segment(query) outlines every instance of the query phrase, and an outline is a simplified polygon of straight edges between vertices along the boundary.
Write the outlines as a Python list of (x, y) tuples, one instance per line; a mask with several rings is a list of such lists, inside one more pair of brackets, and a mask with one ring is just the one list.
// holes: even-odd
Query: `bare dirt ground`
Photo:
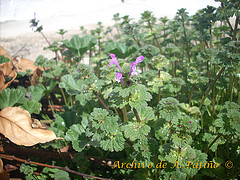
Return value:
[[(48, 46), (47, 42), (45, 40), (42, 35), (38, 32), (31, 32), (33, 33), (28, 33), (19, 35), (12, 37), (0, 37), (0, 46), (2, 46), (12, 58), (16, 56), (34, 61), (35, 61), (38, 56), (41, 55), (45, 56), (46, 58), (50, 59), (55, 57), (55, 55), (52, 51), (48, 50), (43, 50), (43, 48)], [(59, 30), (56, 30), (56, 32), (45, 32), (43, 31), (44, 34), (50, 42), (51, 43), (57, 40), (61, 40), (61, 36), (57, 33), (55, 33)], [(79, 27), (79, 30), (68, 30), (68, 31), (64, 36), (65, 39), (70, 39), (73, 35), (77, 35), (81, 36), (81, 32)], [(87, 25), (83, 27), (88, 30), (96, 28), (96, 25)]]

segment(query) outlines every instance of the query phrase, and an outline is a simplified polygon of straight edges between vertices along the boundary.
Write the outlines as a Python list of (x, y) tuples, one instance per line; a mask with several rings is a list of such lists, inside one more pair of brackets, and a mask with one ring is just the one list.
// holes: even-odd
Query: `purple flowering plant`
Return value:
[(116, 65), (119, 71), (116, 74), (115, 82), (116, 81), (120, 83), (121, 81), (122, 85), (127, 85), (128, 87), (131, 83), (130, 79), (133, 79), (133, 77), (138, 75), (137, 69), (137, 65), (143, 61), (144, 59), (144, 57), (142, 55), (138, 57), (137, 57), (136, 61), (132, 62), (130, 66), (130, 71), (129, 68), (125, 71), (129, 70), (128, 76), (127, 77), (127, 72), (123, 72), (122, 68), (121, 68), (115, 55), (116, 54), (110, 54), (111, 58), (110, 62), (109, 62), (108, 66)]

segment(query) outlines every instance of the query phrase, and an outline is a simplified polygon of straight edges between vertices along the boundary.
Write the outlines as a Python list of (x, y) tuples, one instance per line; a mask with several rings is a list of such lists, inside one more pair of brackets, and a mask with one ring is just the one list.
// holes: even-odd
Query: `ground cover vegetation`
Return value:
[[(199, 10), (194, 16), (189, 16), (184, 8), (178, 10), (174, 19), (170, 20), (166, 17), (156, 18), (150, 11), (146, 11), (141, 14), (141, 19), (137, 21), (126, 15), (122, 17), (117, 13), (113, 16), (115, 26), (106, 28), (99, 21), (97, 28), (88, 32), (84, 27), (80, 28), (81, 36), (76, 35), (69, 39), (64, 39), (64, 34), (68, 32), (63, 29), (59, 30), (60, 40), (52, 43), (44, 36), (43, 29), (36, 17), (29, 22), (34, 31), (41, 33), (50, 46), (46, 47), (56, 53), (55, 59), (48, 59), (41, 55), (36, 59), (35, 64), (38, 68), (32, 75), (31, 72), (18, 72), (13, 67), (13, 63), (5, 56), (0, 57), (0, 101), (1, 163), (1, 176), (7, 178), (21, 175), (29, 179), (179, 179), (239, 179), (240, 155), (240, 58), (239, 29), (240, 5), (237, 0), (217, 0), (222, 4), (217, 8), (210, 6)], [(87, 56), (90, 65), (83, 64)], [(6, 66), (11, 66), (10, 71), (6, 71)]]

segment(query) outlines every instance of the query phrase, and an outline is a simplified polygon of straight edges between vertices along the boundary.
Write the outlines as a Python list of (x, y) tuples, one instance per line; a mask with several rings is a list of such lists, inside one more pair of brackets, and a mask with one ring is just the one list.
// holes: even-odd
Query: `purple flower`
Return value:
[(118, 72), (116, 75), (115, 81), (116, 80), (117, 82), (121, 82), (124, 86), (124, 82), (122, 77), (122, 73)]
[(108, 65), (111, 66), (113, 64), (117, 65), (117, 66), (121, 72), (122, 70), (119, 65), (116, 57), (115, 58), (115, 54), (110, 54), (110, 55), (112, 59)]
[(179, 127), (182, 127), (180, 124)]
[(144, 59), (144, 57), (142, 55), (138, 57), (135, 62), (138, 64), (139, 63), (143, 61)]
[(33, 32), (34, 24), (36, 21), (36, 12), (34, 12), (34, 23), (32, 23), (32, 30)]
[(192, 122), (193, 121), (188, 122), (191, 124)]
[(143, 61), (144, 57), (143, 56), (139, 56), (136, 60), (137, 61), (132, 62), (130, 67), (129, 78), (131, 76), (138, 75), (137, 68), (136, 69), (137, 64)]

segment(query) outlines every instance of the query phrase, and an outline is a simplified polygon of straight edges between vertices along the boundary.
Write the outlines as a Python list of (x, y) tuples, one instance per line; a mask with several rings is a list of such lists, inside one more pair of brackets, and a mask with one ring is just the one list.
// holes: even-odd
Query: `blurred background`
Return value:
[(186, 8), (189, 15), (193, 15), (200, 9), (204, 8), (208, 5), (218, 7), (220, 3), (216, 2), (213, 0), (124, 0), (124, 4), (121, 0), (0, 0), (0, 35), (3, 37), (14, 36), (33, 31), (29, 27), (29, 22), (34, 16), (34, 12), (36, 12), (37, 19), (40, 20), (40, 25), (43, 25), (44, 31), (56, 31), (61, 28), (66, 29), (79, 29), (80, 25), (95, 24), (100, 21), (105, 24), (110, 25), (114, 23), (112, 20), (113, 14), (120, 13), (120, 16), (128, 15), (132, 18), (136, 19), (140, 18), (142, 13), (146, 10), (152, 11), (156, 17), (160, 17), (167, 16), (169, 19), (174, 17), (178, 9), (182, 8)]
[(41, 21), (38, 24), (43, 26), (43, 31), (42, 31), (51, 43), (62, 38), (57, 32), (61, 29), (69, 31), (63, 36), (67, 39), (71, 39), (72, 35), (76, 34), (81, 36), (80, 26), (83, 26), (87, 30), (95, 29), (98, 22), (101, 21), (105, 27), (110, 26), (114, 24), (113, 15), (120, 12), (120, 17), (127, 15), (136, 20), (140, 18), (142, 13), (146, 10), (152, 11), (156, 18), (167, 16), (169, 19), (174, 18), (178, 9), (185, 8), (189, 15), (194, 15), (199, 9), (206, 8), (207, 5), (218, 7), (221, 4), (211, 0), (123, 0), (101, 0), (0, 0), (0, 47), (4, 48), (12, 58), (16, 56), (34, 61), (39, 55), (43, 55), (49, 59), (55, 57), (55, 55), (52, 51), (42, 49), (48, 45), (40, 33), (32, 31), (29, 21), (34, 18), (34, 13), (36, 13), (36, 19)]

